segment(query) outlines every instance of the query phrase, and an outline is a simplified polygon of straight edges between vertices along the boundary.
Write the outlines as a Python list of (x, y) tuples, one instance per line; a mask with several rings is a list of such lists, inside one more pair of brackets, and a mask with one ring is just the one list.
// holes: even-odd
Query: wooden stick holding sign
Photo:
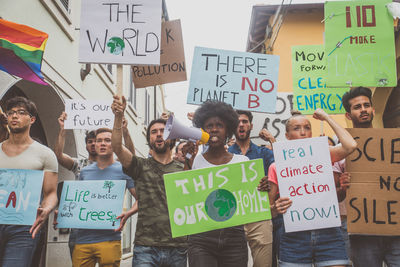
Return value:
[(117, 75), (116, 92), (117, 96), (122, 97), (123, 93), (123, 65), (119, 64), (117, 64)]

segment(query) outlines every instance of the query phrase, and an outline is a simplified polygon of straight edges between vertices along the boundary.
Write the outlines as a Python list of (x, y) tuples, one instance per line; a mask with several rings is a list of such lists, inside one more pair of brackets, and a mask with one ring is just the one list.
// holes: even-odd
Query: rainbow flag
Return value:
[(41, 64), (45, 46), (48, 38), (48, 34), (37, 30), (27, 26), (0, 19), (0, 70), (27, 80), (40, 84), (47, 85), (41, 73)]

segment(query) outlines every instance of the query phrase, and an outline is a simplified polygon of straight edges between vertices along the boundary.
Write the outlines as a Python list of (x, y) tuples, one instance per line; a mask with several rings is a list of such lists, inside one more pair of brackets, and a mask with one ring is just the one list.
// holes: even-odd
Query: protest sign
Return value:
[(200, 47), (196, 47), (194, 53), (187, 103), (199, 105), (208, 100), (216, 100), (230, 104), (235, 109), (247, 110), (257, 112), (275, 112), (279, 64), (279, 56), (262, 54), (230, 51)]
[(81, 4), (80, 39), (79, 50), (79, 62), (84, 63), (136, 64), (159, 64), (160, 60), (160, 50), (161, 14), (162, 0), (116, 0), (112, 1), (108, 0), (83, 0)]
[(327, 57), (327, 80), (326, 82), (328, 87), (354, 87), (358, 86), (377, 87), (391, 87), (396, 86), (397, 82), (396, 71), (396, 60), (394, 36), (393, 19), (385, 5), (392, 2), (392, 0), (368, 0), (366, 1), (333, 1), (325, 3), (325, 53)]
[(64, 181), (60, 202), (57, 220), (58, 220), (57, 228), (71, 228), (94, 229), (115, 229), (119, 227), (119, 221), (115, 218), (122, 213), (122, 209), (126, 182), (125, 180), (95, 180), (91, 181)]
[(309, 138), (273, 143), (273, 148), (278, 180), (279, 191), (281, 197), (288, 197), (293, 201), (292, 205), (283, 216), (286, 232), (292, 232), (325, 228), (341, 226), (338, 202), (337, 198), (327, 137), (323, 137)]
[(37, 211), (40, 202), (43, 179), (43, 171), (36, 170), (14, 169), (0, 169), (0, 224), (21, 225), (32, 225), (36, 219)]
[(84, 129), (91, 130), (101, 128), (113, 128), (114, 118), (111, 108), (112, 100), (94, 100), (72, 99), (65, 99), (65, 111), (67, 114), (67, 118), (64, 122), (64, 129)]
[(138, 65), (132, 67), (133, 81), (136, 88), (140, 88), (181, 81), (186, 81), (186, 68), (182, 34), (180, 20), (175, 20), (173, 21), (166, 21), (162, 23), (161, 38), (161, 48), (160, 65)]
[(256, 189), (260, 180), (264, 175), (263, 163), (261, 159), (207, 168), (174, 173), (164, 175), (164, 179), (172, 236), (175, 237), (193, 234), (269, 219), (271, 218), (269, 203), (267, 192), (261, 192)]
[(261, 113), (253, 113), (253, 129), (250, 136), (252, 142), (258, 145), (265, 144), (265, 142), (258, 136), (260, 131), (264, 128), (268, 130), (278, 141), (286, 140), (285, 133), (285, 126), (286, 122), (291, 116), (291, 110), (293, 110), (293, 94), (286, 93), (282, 92), (278, 92), (277, 95), (276, 109), (274, 113), (269, 114)]
[(400, 235), (400, 230), (398, 226), (400, 222), (400, 140), (398, 129), (359, 129), (353, 128), (348, 130), (357, 142), (357, 150), (347, 157), (346, 162), (346, 171), (351, 172), (351, 185), (347, 192), (346, 201), (346, 205), (348, 224), (348, 232), (352, 233), (382, 235)]
[(323, 45), (305, 45), (303, 46), (292, 46), (292, 66), (293, 88), (294, 100), (295, 108), (304, 114), (313, 114), (317, 108), (321, 108), (329, 114), (340, 114), (345, 113), (341, 100), (344, 93), (348, 91), (348, 88), (327, 88), (325, 81), (326, 73), (326, 65), (325, 54)]

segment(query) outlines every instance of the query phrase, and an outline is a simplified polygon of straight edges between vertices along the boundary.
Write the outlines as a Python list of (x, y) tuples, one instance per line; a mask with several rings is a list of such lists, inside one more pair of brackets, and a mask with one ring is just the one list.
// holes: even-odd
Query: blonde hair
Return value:
[(286, 121), (285, 128), (286, 132), (290, 131), (289, 130), (290, 123), (293, 118), (295, 118), (300, 117), (300, 116), (305, 118), (307, 119), (300, 111), (296, 110), (291, 110), (291, 114), (292, 116)]

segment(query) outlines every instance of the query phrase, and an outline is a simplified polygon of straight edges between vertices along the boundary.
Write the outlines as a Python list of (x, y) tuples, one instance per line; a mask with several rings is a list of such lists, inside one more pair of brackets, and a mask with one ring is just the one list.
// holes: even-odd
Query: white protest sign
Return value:
[(266, 144), (266, 142), (259, 137), (259, 132), (264, 128), (268, 130), (276, 139), (278, 141), (282, 141), (286, 140), (285, 133), (285, 126), (286, 122), (291, 116), (291, 110), (293, 110), (293, 94), (282, 92), (278, 92), (277, 94), (276, 109), (274, 113), (261, 113), (253, 112), (253, 128), (250, 137), (252, 142), (258, 145)]
[(161, 32), (161, 12), (162, 0), (83, 0), (81, 10), (80, 38), (79, 51), (79, 62), (84, 63), (136, 64), (160, 64)]
[(281, 197), (288, 197), (294, 202), (284, 215), (285, 232), (292, 232), (325, 228), (341, 226), (339, 209), (335, 186), (327, 136), (323, 137), (309, 138), (279, 142), (273, 143), (273, 148), (276, 165), (279, 189)]
[(116, 218), (121, 214), (122, 210), (124, 195), (126, 184), (126, 180), (93, 180), (89, 181), (64, 181), (63, 188), (60, 199), (58, 219), (58, 228), (73, 228), (96, 229), (116, 229), (119, 225), (119, 219)]
[(66, 99), (65, 106), (65, 111), (67, 114), (67, 118), (64, 122), (64, 129), (82, 129), (91, 130), (101, 128), (113, 128), (114, 119), (114, 115), (111, 109), (112, 100), (94, 100), (72, 99)]
[(259, 112), (275, 112), (276, 104), (276, 97), (278, 85), (279, 56), (253, 53), (232, 51), (199, 47), (195, 47), (188, 94), (187, 99), (188, 104), (200, 105), (208, 100), (216, 100), (230, 104), (234, 109), (238, 109)]

